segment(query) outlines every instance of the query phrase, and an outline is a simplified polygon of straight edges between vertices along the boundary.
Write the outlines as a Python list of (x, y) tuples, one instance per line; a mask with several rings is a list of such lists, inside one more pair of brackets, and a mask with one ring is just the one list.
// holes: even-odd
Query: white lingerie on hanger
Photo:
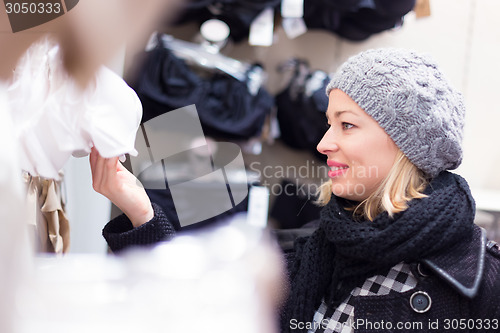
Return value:
[(134, 90), (129, 87), (122, 78), (104, 66), (98, 70), (93, 81), (85, 90), (81, 90), (63, 68), (59, 46), (47, 39), (31, 46), (20, 61), (14, 73), (14, 79), (7, 92), (14, 124), (14, 129), (20, 150), (20, 167), (32, 175), (55, 179), (59, 179), (59, 172), (71, 155), (81, 157), (88, 155), (94, 145), (102, 156), (108, 158), (128, 153), (135, 156), (137, 152), (134, 147), (135, 139), (142, 115), (142, 105)]

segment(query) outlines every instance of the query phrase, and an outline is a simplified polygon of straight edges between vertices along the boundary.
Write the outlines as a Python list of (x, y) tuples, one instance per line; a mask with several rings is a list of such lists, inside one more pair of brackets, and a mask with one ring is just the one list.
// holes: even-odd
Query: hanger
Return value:
[(293, 71), (293, 75), (290, 79), (289, 86), (290, 84), (290, 92), (291, 96), (296, 96), (300, 90), (307, 97), (311, 97), (314, 92), (323, 87), (325, 79), (333, 77), (333, 73), (329, 74), (322, 70), (312, 70), (309, 63), (306, 59), (294, 58), (290, 58), (277, 65), (277, 69), (279, 73), (285, 73)]
[(158, 45), (158, 38), (160, 38), (164, 46), (172, 51), (176, 56), (189, 62), (197, 66), (212, 70), (219, 70), (242, 82), (246, 82), (250, 93), (255, 96), (266, 79), (266, 74), (261, 66), (251, 64), (234, 59), (219, 53), (219, 48), (208, 43), (204, 44), (198, 44), (177, 39), (170, 35), (162, 34), (156, 32), (152, 34), (146, 47), (146, 51), (150, 51)]

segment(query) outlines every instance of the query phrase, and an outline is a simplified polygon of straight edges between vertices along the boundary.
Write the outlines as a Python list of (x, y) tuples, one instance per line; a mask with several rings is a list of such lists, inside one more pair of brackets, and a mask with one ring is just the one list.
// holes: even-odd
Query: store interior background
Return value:
[[(350, 56), (366, 49), (391, 46), (409, 48), (430, 53), (437, 61), (449, 79), (464, 94), (467, 108), (464, 147), (464, 160), (457, 172), (467, 180), (478, 200), (484, 193), (493, 194), (500, 192), (500, 173), (496, 171), (500, 162), (500, 129), (500, 108), (497, 98), (500, 87), (500, 66), (497, 61), (500, 50), (500, 30), (497, 25), (500, 2), (496, 0), (430, 0), (431, 16), (417, 19), (414, 12), (407, 14), (402, 27), (375, 35), (362, 42), (348, 41), (326, 31), (310, 31), (292, 40), (288, 39), (281, 26), (276, 25), (274, 29), (274, 44), (270, 47), (249, 46), (246, 40), (223, 49), (222, 53), (240, 60), (250, 62), (258, 61), (263, 64), (268, 74), (266, 88), (273, 95), (284, 89), (287, 83), (286, 77), (276, 71), (279, 64), (293, 57), (307, 59), (313, 69), (319, 69), (333, 73), (340, 64)], [(72, 158), (65, 167), (67, 203), (67, 210), (71, 226), (71, 253), (106, 253), (106, 245), (101, 233), (103, 226), (109, 221), (112, 203), (92, 190), (90, 169), (87, 158)], [(263, 165), (300, 165), (311, 159), (310, 153), (294, 151), (276, 141), (273, 145), (264, 144), (262, 154), (255, 156), (245, 156), (245, 162), (259, 161)], [(109, 64), (111, 68), (122, 74), (124, 66), (128, 66), (133, 56), (124, 50)], [(167, 31), (178, 38), (192, 38), (197, 31), (197, 26), (190, 24)], [(488, 195), (488, 200), (493, 200), (494, 196)]]

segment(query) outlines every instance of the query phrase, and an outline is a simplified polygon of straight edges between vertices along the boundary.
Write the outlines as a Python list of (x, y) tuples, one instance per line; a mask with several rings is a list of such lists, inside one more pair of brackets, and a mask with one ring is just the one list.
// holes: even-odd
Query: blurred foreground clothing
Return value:
[(77, 84), (64, 70), (59, 46), (47, 38), (29, 48), (19, 63), (14, 74), (14, 79), (7, 91), (16, 137), (19, 143), (20, 167), (32, 175), (58, 180), (59, 172), (71, 155), (79, 157), (89, 155), (91, 147), (95, 146), (101, 155), (108, 158), (128, 153), (134, 155), (138, 154), (134, 147), (136, 134), (142, 114), (142, 106), (135, 92), (116, 74), (102, 65), (89, 86), (83, 92)]

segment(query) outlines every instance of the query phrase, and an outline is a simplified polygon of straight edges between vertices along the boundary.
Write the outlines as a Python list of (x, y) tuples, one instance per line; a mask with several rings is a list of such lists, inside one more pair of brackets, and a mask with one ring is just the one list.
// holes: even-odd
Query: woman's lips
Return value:
[(330, 178), (334, 178), (339, 176), (347, 172), (348, 168), (349, 168), (348, 165), (338, 162), (331, 160), (327, 160), (327, 165), (331, 168), (328, 172), (328, 175)]
[(347, 172), (348, 168), (339, 168), (341, 169), (337, 169), (328, 171), (328, 177), (333, 178), (337, 177)]

